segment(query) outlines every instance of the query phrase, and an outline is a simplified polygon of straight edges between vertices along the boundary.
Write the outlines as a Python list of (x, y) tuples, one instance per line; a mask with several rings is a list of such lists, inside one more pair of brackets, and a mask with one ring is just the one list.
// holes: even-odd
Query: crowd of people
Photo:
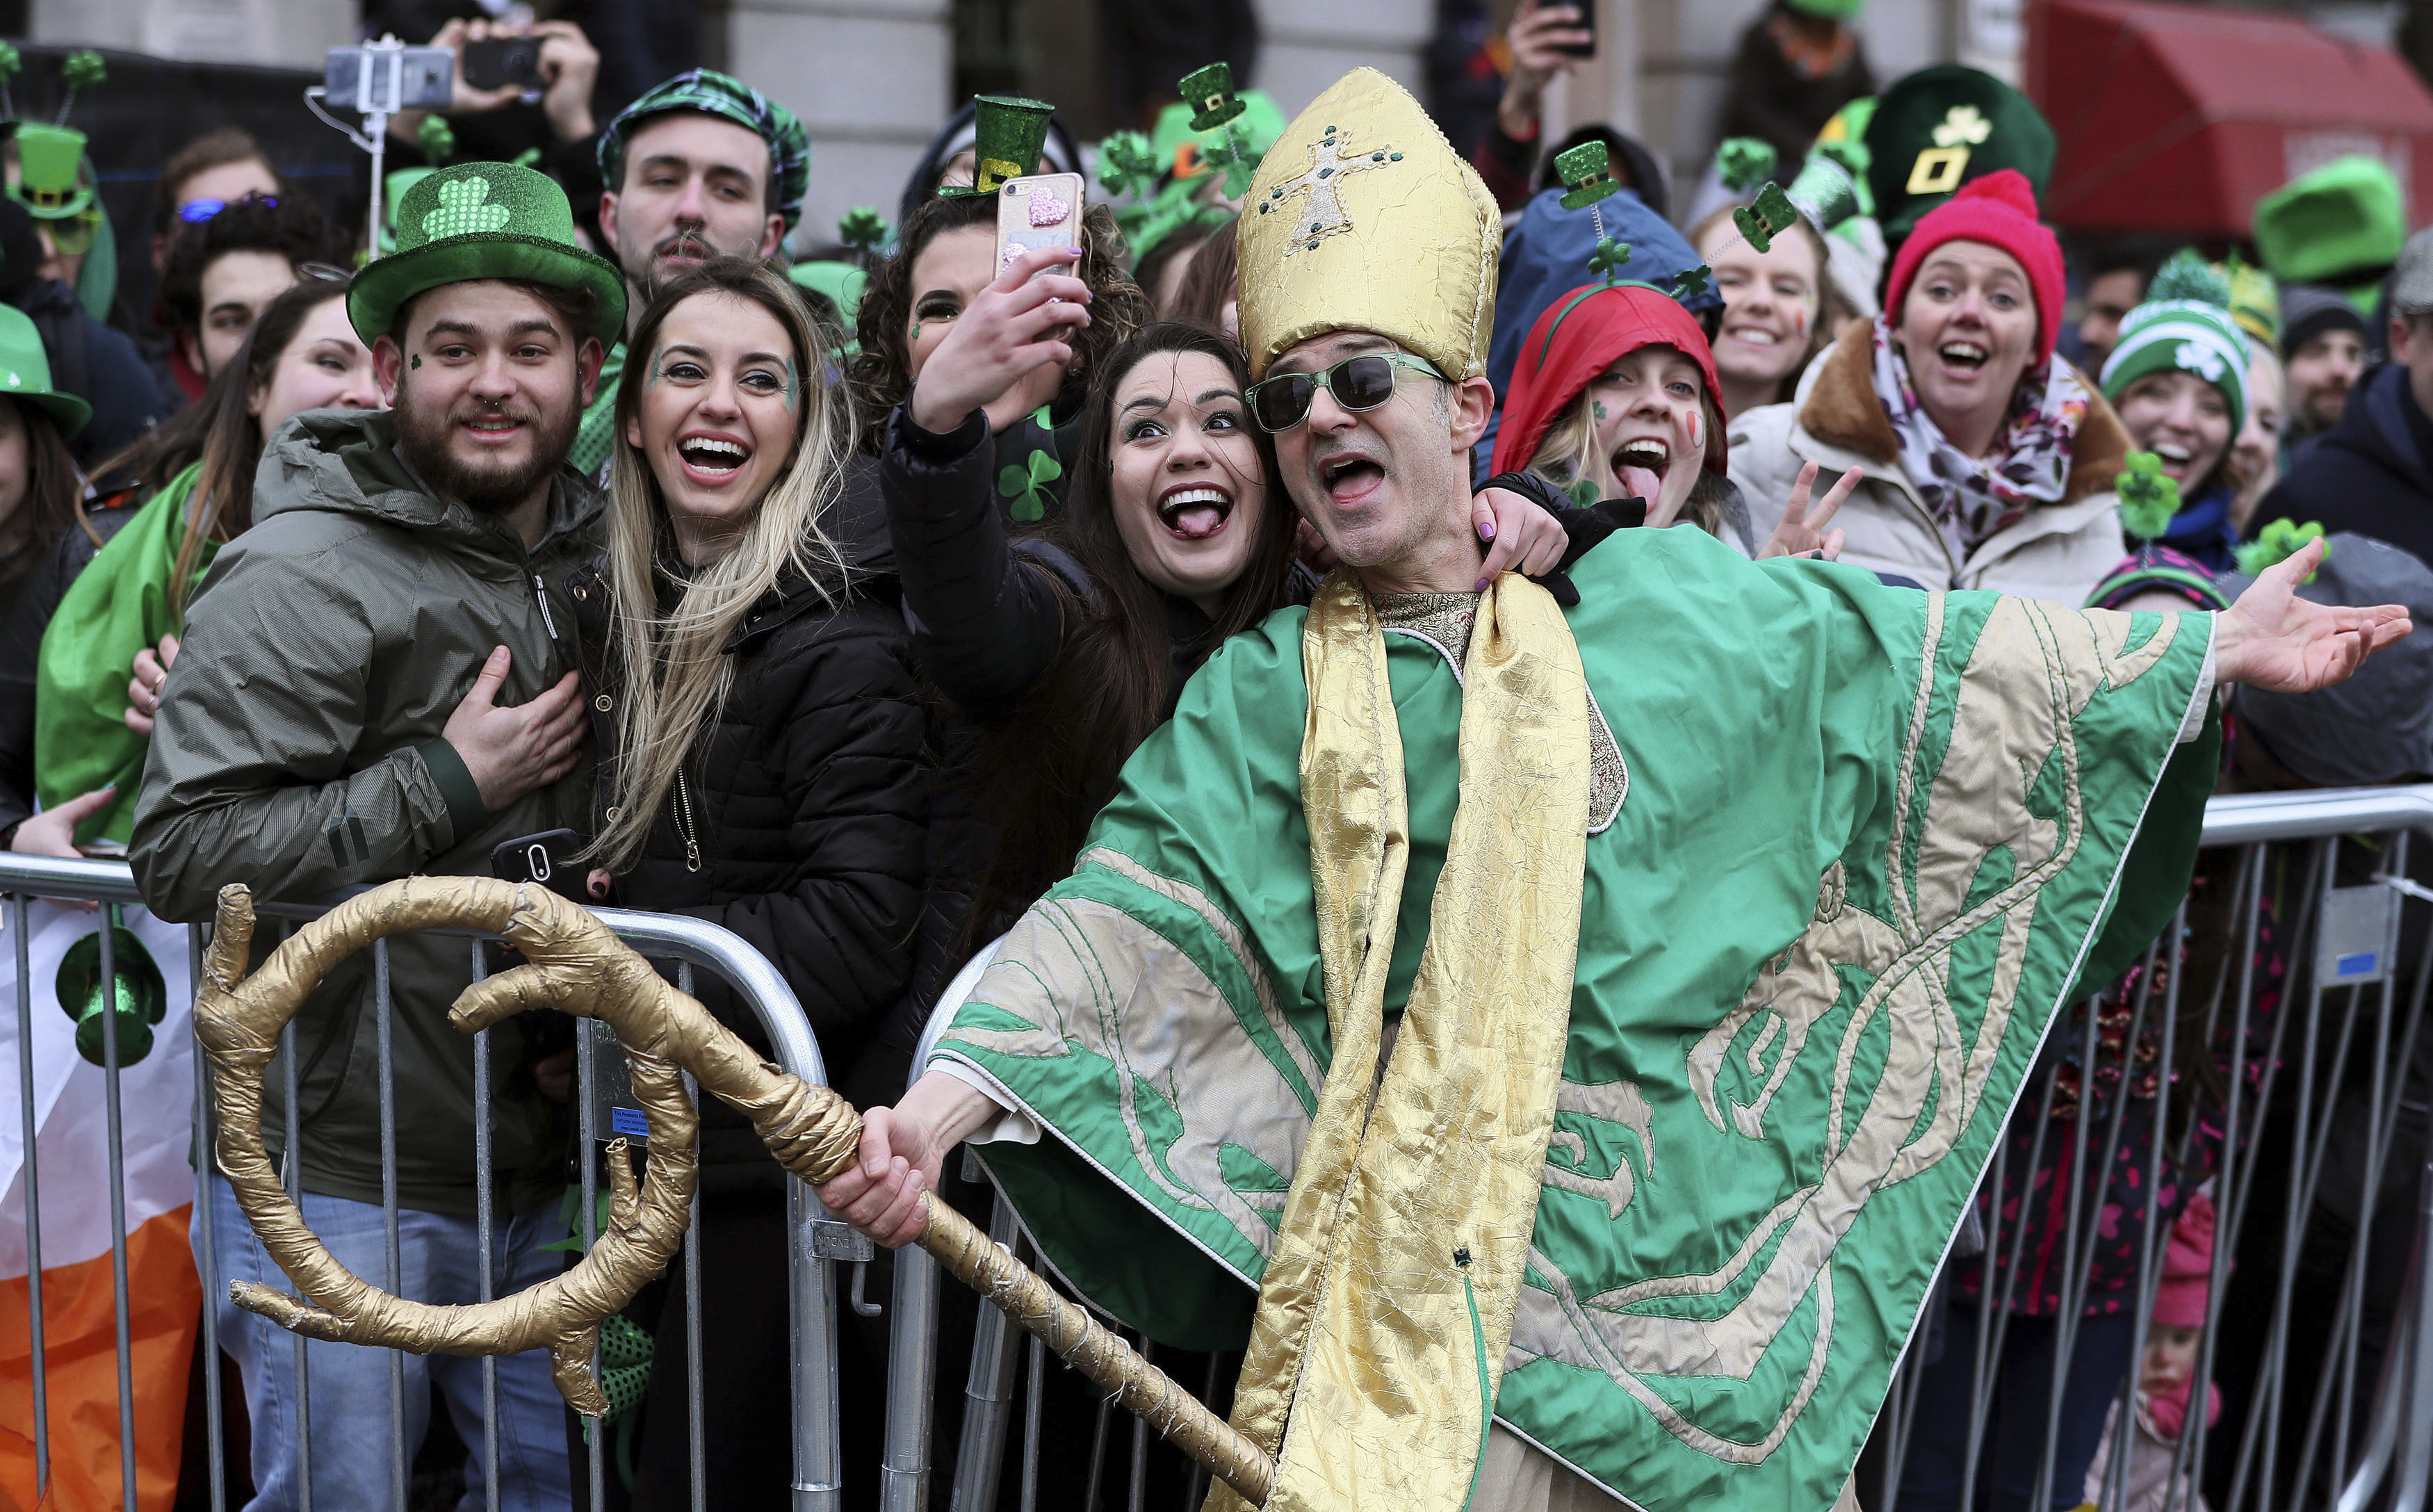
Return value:
[[(375, 248), (353, 246), (242, 131), (210, 130), (161, 164), (154, 253), (162, 339), (140, 344), (79, 307), (58, 201), (26, 193), (13, 142), (0, 203), (0, 840), (15, 852), (124, 856), (163, 920), (210, 918), (217, 892), (306, 900), (417, 873), (490, 875), (505, 842), (554, 834), (586, 900), (723, 925), (775, 965), (816, 1030), (832, 1080), (873, 1115), (870, 1161), (823, 1192), (830, 1207), (890, 1244), (917, 1230), (958, 1144), (982, 1144), (1009, 1194), (1053, 1209), (1103, 1121), (1008, 1066), (1019, 1010), (912, 1056), (944, 987), (977, 954), (1063, 992), (1055, 940), (1091, 942), (1102, 991), (1231, 1001), (1315, 1109), (1318, 1068), (1292, 1037), (1343, 1051), (1353, 964), (1416, 1054), (1450, 1055), (1420, 1004), (1430, 895), (1468, 885), (1492, 852), (1469, 817), (1485, 650), (1570, 620), (1585, 665), (1587, 833), (1677, 808), (1668, 844), (1726, 817), (1818, 830), (1788, 913), (1767, 902), (1713, 948), (1732, 1000), (1822, 904), (1853, 773), (1920, 692), (1909, 620), (1969, 588), (1996, 642), (1992, 604), (2220, 613), (2225, 630), (2132, 735), (2084, 734), (2142, 772), (2114, 849), (2123, 854), (2166, 762), (2192, 800), (2249, 790), (2417, 779), (2433, 773), (2433, 654), (2394, 606), (2433, 614), (2433, 229), (2408, 237), (2379, 163), (2348, 159), (2270, 197), (2251, 246), (2060, 238), (2041, 218), (2053, 136), (2032, 104), (1991, 76), (1952, 64), (1878, 87), (1837, 0), (1779, 0), (1744, 38), (1717, 162), (1693, 188), (1609, 127), (1543, 143), (1542, 104), (1585, 38), (1570, 8), (1523, 0), (1496, 110), (1475, 141), (1446, 144), (1408, 98), (1357, 73), (1326, 95), (1338, 126), (1230, 86), (1097, 151), (1065, 246), (999, 258), (999, 187), (1012, 176), (1082, 170), (1063, 123), (987, 96), (964, 107), (925, 155), (893, 225), (798, 224), (813, 168), (802, 124), (749, 86), (707, 69), (646, 89), (596, 122), (597, 56), (570, 24), (541, 26), (540, 99), (466, 101), (455, 158), (396, 174), (390, 224)], [(2197, 925), (2173, 949), (2188, 971), (2228, 927), (2236, 887), (2193, 857), (2126, 896), (2019, 1096), (2132, 1114), (2120, 1170), (2022, 1146), (2000, 1181), (1952, 1192), (1911, 1306), (1932, 1341), (1901, 1506), (2133, 1486), (2161, 1494), (2205, 1322), (2220, 1121), (2192, 1110), (2271, 1055), (2263, 1021), (2093, 1036), (2085, 1014), (2130, 1024), (2136, 965), (2186, 897)], [(335, 971), (297, 1018), (295, 1065), (267, 1079), (273, 1159), (295, 1163), (305, 1219), (354, 1273), (465, 1303), (558, 1273), (580, 1226), (570, 1030), (545, 1014), (492, 1030), (484, 1072), (445, 1010), (472, 978), (462, 943), (393, 940), (379, 988), (395, 994), (393, 1103), (374, 1072), (366, 960)], [(747, 1122), (703, 1110), (701, 1381), (689, 1383), (684, 1309), (655, 1285), (624, 1316), (649, 1374), (622, 1408), (612, 1504), (683, 1505), (688, 1396), (707, 1405), (709, 1503), (761, 1504), (792, 1480), (786, 1366), (787, 1180)], [(1409, 873), (1393, 967), (1281, 925), (1256, 866), (1318, 855), (1300, 744), (1324, 656), (1345, 624), (1382, 626), (1398, 651), (1327, 686), (1390, 698), (1409, 768)], [(498, 1362), (406, 1355), (406, 1431), (497, 1442), (498, 1504), (558, 1508), (580, 1489), (583, 1434), (536, 1352)], [(217, 1334), (247, 1425), (253, 1508), (301, 1505), (304, 1353), (218, 1294)], [(390, 1467), (363, 1436), (385, 1419), (390, 1364), (370, 1351), (310, 1349), (309, 1503), (388, 1505)], [(1185, 1349), (1240, 1349), (1248, 1297), (1146, 1243), (1141, 1272), (1042, 1249), (1097, 1300), (1131, 1284), (1175, 1297), (1125, 1315)], [(1981, 1222), (2050, 1229), (2078, 1186), (2132, 1215), (2081, 1275), (2023, 1266), (1996, 1279), (1967, 1247)], [(1594, 1453), (1498, 1430), (1473, 1505), (1591, 1505)], [(1591, 850), (1579, 979), (1622, 999), (1704, 978), (1648, 976), (1643, 941), (1599, 920), (1644, 860)], [(285, 1288), (222, 1177), (208, 1177), (219, 1273)], [(1818, 646), (1675, 653), (1654, 620), (1683, 615)], [(1288, 1236), (1294, 1151), (1223, 1145)], [(1966, 1444), (1976, 1340), (2006, 1310), (1982, 1454)], [(1358, 184), (1426, 174), (1389, 235), (1345, 209)], [(847, 1394), (847, 1486), (874, 1487), (876, 1393)], [(1125, 956), (1084, 904), (1172, 936), (1188, 967)], [(1697, 783), (1670, 775), (1647, 728), (1735, 748)], [(497, 1222), (476, 1216), (475, 1078), (488, 1113)], [(764, 1052), (766, 1036), (731, 990), (697, 989), (717, 1017)], [(2135, 1240), (2169, 1259), (2141, 1338)], [(2055, 1317), (2084, 1310), (2050, 1432)], [(1211, 1096), (1144, 1069), (1178, 1129)], [(883, 1368), (883, 1334), (847, 1319), (847, 1362)], [(2169, 1140), (2168, 1190), (2124, 1190)], [(1241, 1402), (1279, 1377), (1254, 1342)], [(485, 1504), (484, 1456), (467, 1460), (465, 1504)]]

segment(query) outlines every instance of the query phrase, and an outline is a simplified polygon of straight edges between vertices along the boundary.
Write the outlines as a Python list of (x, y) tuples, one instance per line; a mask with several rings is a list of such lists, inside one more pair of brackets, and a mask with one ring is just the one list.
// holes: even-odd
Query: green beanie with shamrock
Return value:
[(2156, 274), (2146, 299), (2122, 320), (2119, 339), (2102, 368), (2101, 381), (2105, 399), (2117, 402), (2134, 382), (2152, 373), (2178, 370), (2192, 373), (2217, 388), (2227, 403), (2233, 434), (2243, 426), (2247, 405), (2246, 382), (2250, 358), (2246, 340), (2228, 309), (2231, 294), (2227, 281), (2192, 248), (2182, 248)]

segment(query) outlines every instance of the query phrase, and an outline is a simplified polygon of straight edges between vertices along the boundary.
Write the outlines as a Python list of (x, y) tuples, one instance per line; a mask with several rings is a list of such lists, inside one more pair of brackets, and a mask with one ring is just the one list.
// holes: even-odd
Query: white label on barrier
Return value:
[(2326, 900), (2316, 952), (2316, 977), (2322, 986), (2350, 986), (2381, 981), (2390, 977), (2387, 950), (2400, 899), (2398, 892), (2378, 884), (2332, 889)]

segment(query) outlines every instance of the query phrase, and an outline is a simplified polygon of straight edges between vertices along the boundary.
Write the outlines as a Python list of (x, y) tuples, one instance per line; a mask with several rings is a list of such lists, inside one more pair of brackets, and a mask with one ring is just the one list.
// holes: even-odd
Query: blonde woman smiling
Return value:
[[(782, 277), (756, 261), (717, 260), (669, 280), (637, 327), (619, 390), (605, 562), (570, 581), (582, 619), (600, 775), (591, 895), (643, 909), (689, 913), (732, 929), (775, 964), (804, 1006), (833, 1073), (842, 1076), (906, 984), (925, 883), (926, 726), (893, 579), (858, 569), (836, 518), (842, 466), (852, 440), (843, 393), (822, 379), (835, 333), (821, 331)], [(714, 1106), (703, 1109), (703, 1298), (711, 1501), (754, 1505), (782, 1495), (791, 1474), (785, 1395), (764, 1390), (786, 1368), (785, 1177), (738, 1114)], [(687, 1460), (682, 1308), (667, 1310), (636, 1470), (638, 1503), (656, 1485), (680, 1499)], [(765, 1035), (723, 986), (706, 977), (694, 989), (722, 1021), (765, 1051)]]

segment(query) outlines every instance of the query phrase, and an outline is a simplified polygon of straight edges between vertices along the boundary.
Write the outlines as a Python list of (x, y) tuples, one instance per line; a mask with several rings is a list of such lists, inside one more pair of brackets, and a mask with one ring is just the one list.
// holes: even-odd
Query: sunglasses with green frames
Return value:
[(1397, 384), (1396, 368), (1405, 368), (1448, 383), (1452, 382), (1425, 359), (1403, 353), (1362, 353), (1342, 360), (1316, 374), (1297, 372), (1272, 376), (1251, 385), (1245, 393), (1254, 419), (1268, 433), (1280, 433), (1300, 425), (1307, 416), (1317, 392), (1323, 387), (1342, 409), (1354, 413), (1378, 409), (1393, 397)]

